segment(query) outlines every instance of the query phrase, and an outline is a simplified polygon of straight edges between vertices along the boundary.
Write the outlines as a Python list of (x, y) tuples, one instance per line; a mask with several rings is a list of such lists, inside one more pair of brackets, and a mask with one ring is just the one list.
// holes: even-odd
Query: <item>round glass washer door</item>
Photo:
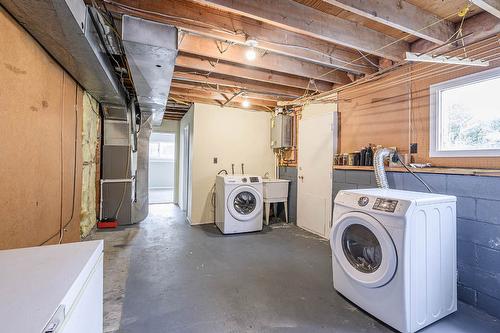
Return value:
[(255, 218), (262, 210), (262, 195), (254, 188), (250, 186), (239, 186), (232, 191), (229, 195), (227, 201), (227, 206), (230, 213), (235, 219), (242, 221), (246, 221)]
[(343, 215), (335, 225), (333, 230), (331, 242), (334, 250), (334, 254), (343, 270), (355, 281), (367, 287), (374, 288), (382, 286), (389, 282), (395, 274), (397, 263), (397, 256), (394, 244), (390, 236), (380, 222), (371, 216), (360, 212), (353, 212)]

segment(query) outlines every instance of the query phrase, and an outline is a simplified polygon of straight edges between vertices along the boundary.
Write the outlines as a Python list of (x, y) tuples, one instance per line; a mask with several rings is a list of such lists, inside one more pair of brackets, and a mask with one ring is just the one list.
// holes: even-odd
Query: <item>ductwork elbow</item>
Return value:
[(376, 151), (374, 158), (374, 169), (377, 186), (380, 188), (389, 188), (389, 186), (387, 178), (384, 164), (384, 160), (389, 157), (391, 153), (396, 153), (395, 149), (387, 148), (381, 148)]

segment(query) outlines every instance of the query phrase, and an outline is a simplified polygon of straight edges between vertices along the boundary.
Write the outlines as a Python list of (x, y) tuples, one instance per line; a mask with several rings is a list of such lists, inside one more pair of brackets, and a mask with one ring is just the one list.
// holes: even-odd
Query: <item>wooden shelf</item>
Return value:
[[(466, 175), (481, 176), (500, 176), (500, 170), (496, 169), (478, 169), (456, 168), (431, 167), (427, 168), (410, 168), (411, 171), (418, 173), (448, 174)], [(356, 166), (334, 165), (332, 169), (339, 170), (349, 170), (372, 171), (375, 169), (371, 166)], [(386, 167), (385, 170), (389, 172), (408, 172), (405, 168), (401, 167)]]

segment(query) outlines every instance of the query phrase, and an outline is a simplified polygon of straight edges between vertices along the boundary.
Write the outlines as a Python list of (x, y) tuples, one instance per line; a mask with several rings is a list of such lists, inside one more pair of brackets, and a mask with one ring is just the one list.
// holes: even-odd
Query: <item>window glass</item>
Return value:
[(441, 139), (439, 145), (440, 150), (461, 150), (484, 149), (500, 149), (500, 77), (482, 81), (442, 90), (440, 94), (441, 132)]

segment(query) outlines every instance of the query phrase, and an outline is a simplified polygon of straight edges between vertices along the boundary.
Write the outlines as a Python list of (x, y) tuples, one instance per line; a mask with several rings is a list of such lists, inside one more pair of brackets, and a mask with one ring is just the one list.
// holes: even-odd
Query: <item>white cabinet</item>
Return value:
[(91, 241), (57, 245), (0, 251), (0, 320), (2, 332), (31, 333), (47, 332), (68, 333), (101, 333), (103, 329), (103, 241)]

